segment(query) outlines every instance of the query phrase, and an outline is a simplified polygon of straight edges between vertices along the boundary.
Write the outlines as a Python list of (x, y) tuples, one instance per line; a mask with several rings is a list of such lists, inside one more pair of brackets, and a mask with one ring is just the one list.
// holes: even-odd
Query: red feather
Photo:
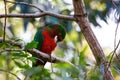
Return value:
[(41, 51), (48, 54), (52, 54), (51, 53), (55, 48), (57, 44), (56, 43), (54, 39), (54, 38), (51, 37), (48, 32), (44, 30), (42, 33), (44, 37), (44, 40), (42, 46), (40, 50)]

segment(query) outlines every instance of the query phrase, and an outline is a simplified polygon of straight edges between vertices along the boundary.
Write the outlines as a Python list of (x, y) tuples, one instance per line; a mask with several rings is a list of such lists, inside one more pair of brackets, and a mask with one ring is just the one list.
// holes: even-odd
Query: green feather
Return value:
[(45, 28), (43, 27), (39, 29), (36, 33), (34, 39), (34, 41), (38, 42), (37, 49), (39, 50), (41, 48), (44, 38), (43, 34), (42, 36), (42, 30)]
[[(66, 33), (65, 28), (61, 25), (60, 24), (58, 30), (59, 28), (60, 32), (63, 40), (65, 37)], [(58, 37), (59, 37), (59, 36), (58, 35)]]

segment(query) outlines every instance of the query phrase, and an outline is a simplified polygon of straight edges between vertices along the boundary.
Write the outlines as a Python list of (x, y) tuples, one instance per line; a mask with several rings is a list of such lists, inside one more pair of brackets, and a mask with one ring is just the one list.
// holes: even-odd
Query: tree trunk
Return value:
[(76, 21), (81, 29), (81, 30), (89, 45), (91, 49), (96, 60), (96, 62), (100, 68), (101, 71), (103, 76), (104, 80), (114, 80), (113, 76), (109, 67), (108, 68), (108, 63), (103, 51), (100, 45), (93, 32), (90, 26), (90, 24), (86, 13), (85, 6), (83, 0), (73, 0), (74, 12), (75, 12), (74, 15), (75, 19), (76, 17)]

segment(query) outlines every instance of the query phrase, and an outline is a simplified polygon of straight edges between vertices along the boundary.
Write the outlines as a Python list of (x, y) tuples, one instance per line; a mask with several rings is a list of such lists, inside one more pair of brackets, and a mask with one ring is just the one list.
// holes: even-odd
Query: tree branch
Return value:
[(0, 14), (0, 18), (8, 17), (9, 18), (17, 17), (18, 18), (36, 18), (46, 16), (51, 16), (55, 17), (66, 20), (71, 20), (75, 21), (76, 19), (72, 16), (63, 15), (51, 12), (43, 10), (35, 5), (26, 3), (24, 2), (19, 2), (5, 1), (7, 2), (15, 4), (21, 4), (26, 5), (32, 7), (33, 7), (39, 10), (39, 12), (35, 13), (29, 13), (21, 14), (23, 13), (19, 14), (12, 14), (14, 13), (10, 14), (5, 14), (7, 15), (3, 14)]
[(5, 41), (6, 29), (6, 23), (7, 17), (6, 19), (7, 12), (6, 1), (4, 0), (4, 2), (5, 14), (4, 27), (3, 40), (4, 41)]
[(45, 60), (49, 62), (56, 63), (60, 62), (61, 63), (67, 63), (74, 67), (75, 68), (79, 70), (79, 68), (75, 66), (75, 65), (68, 61), (61, 59), (63, 58), (54, 57), (56, 56), (51, 56), (36, 49), (29, 49), (31, 50), (26, 50), (33, 55), (35, 55), (40, 59)]
[(28, 13), (24, 14), (12, 14), (14, 13), (10, 14), (6, 14), (8, 15), (2, 14), (0, 14), (0, 18), (8, 17), (9, 18), (17, 17), (18, 18), (36, 18), (46, 16), (51, 16), (55, 17), (66, 20), (71, 20), (75, 21), (75, 18), (72, 16), (63, 15), (59, 14), (46, 11), (39, 13), (32, 13), (26, 14)]
[[(56, 63), (60, 62), (63, 63), (67, 63), (76, 68), (77, 69), (79, 68), (77, 67), (73, 64), (72, 63), (61, 58), (56, 57), (54, 56), (50, 56), (47, 54), (40, 51), (36, 49), (31, 49), (27, 50), (23, 49), (23, 51), (26, 51), (33, 55), (36, 55), (37, 57), (37, 58), (48, 61), (49, 62)], [(12, 40), (7, 40), (7, 38), (5, 41), (10, 43), (8, 44), (14, 45), (12, 46), (17, 46), (21, 48), (22, 48), (24, 44), (20, 42), (16, 42)], [(7, 48), (3, 50), (0, 50), (0, 54), (1, 53), (5, 51), (22, 51), (22, 49), (10, 49), (8, 48), (7, 50)], [(0, 43), (2, 43), (2, 38), (0, 38)]]
[(40, 51), (36, 49), (29, 49), (31, 50), (26, 50), (33, 55), (35, 55), (39, 58), (43, 60), (47, 60), (46, 61), (54, 63), (59, 62), (66, 62), (66, 61), (60, 58), (51, 56), (51, 57), (47, 54)]
[(83, 0), (73, 0), (74, 11), (75, 13), (75, 17), (79, 26), (80, 27), (82, 32), (88, 43), (91, 49), (96, 60), (96, 62), (100, 68), (100, 71), (102, 71), (103, 79), (106, 80), (114, 80), (112, 73), (108, 65), (108, 62), (100, 45), (90, 26), (90, 25), (86, 12), (84, 2)]

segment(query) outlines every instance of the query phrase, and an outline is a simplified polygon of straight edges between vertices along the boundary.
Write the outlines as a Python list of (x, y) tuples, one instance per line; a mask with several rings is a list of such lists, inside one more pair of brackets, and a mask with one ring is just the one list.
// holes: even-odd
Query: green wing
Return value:
[(37, 48), (39, 51), (41, 47), (43, 42), (44, 38), (42, 34), (42, 30), (45, 28), (40, 28), (36, 33), (34, 39), (34, 41), (38, 42)]

